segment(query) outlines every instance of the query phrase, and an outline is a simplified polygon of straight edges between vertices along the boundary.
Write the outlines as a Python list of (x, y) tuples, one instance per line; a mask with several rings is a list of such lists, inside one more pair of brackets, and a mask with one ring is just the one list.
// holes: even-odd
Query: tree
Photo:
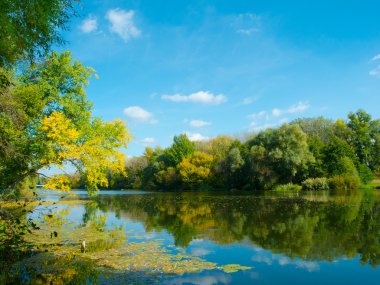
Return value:
[(229, 150), (231, 145), (234, 141), (234, 139), (228, 136), (219, 136), (206, 141), (204, 141), (196, 142), (196, 149), (199, 151), (205, 152), (215, 156), (216, 159), (224, 158)]
[(65, 29), (69, 19), (74, 13), (74, 4), (75, 0), (36, 0), (32, 1), (18, 0), (1, 0), (0, 5), (0, 67), (8, 66), (13, 64), (20, 59), (26, 59), (34, 60), (36, 57), (46, 55), (52, 44), (59, 43), (64, 43), (59, 34), (60, 30)]
[(307, 136), (298, 125), (286, 125), (274, 130), (270, 129), (263, 132), (253, 139), (251, 144), (263, 147), (259, 148), (261, 155), (256, 157), (261, 157), (260, 161), (255, 160), (252, 162), (259, 165), (264, 164), (266, 169), (268, 166), (276, 175), (279, 183), (285, 183), (292, 182), (301, 171), (307, 168), (309, 164), (314, 162), (315, 160), (309, 149), (307, 141)]
[(343, 158), (347, 158), (353, 163), (357, 163), (357, 158), (353, 149), (347, 142), (335, 136), (330, 141), (323, 149), (323, 160), (326, 172), (329, 176), (333, 176), (338, 175), (344, 173), (342, 170), (342, 162), (344, 162)]
[(309, 136), (311, 136), (318, 137), (323, 143), (327, 143), (329, 140), (334, 134), (334, 122), (330, 120), (323, 117), (318, 117), (316, 118), (308, 118), (298, 119), (294, 120), (291, 124), (295, 124), (299, 125), (303, 132), (304, 132)]
[(372, 148), (373, 144), (371, 133), (371, 116), (363, 110), (359, 110), (355, 113), (350, 112), (348, 116), (349, 120), (347, 124), (348, 128), (353, 132), (351, 132), (350, 143), (354, 147), (356, 155), (358, 156), (360, 162), (365, 164), (365, 165), (369, 166), (371, 161)]
[(166, 164), (169, 166), (175, 167), (177, 164), (181, 162), (184, 158), (189, 157), (193, 154), (195, 150), (194, 143), (190, 141), (186, 135), (187, 134), (182, 134), (178, 136), (174, 136), (173, 143), (171, 147), (166, 151)]
[(200, 152), (194, 152), (193, 156), (189, 157), (185, 157), (177, 166), (178, 171), (180, 176), (180, 178), (185, 185), (191, 187), (196, 187), (207, 183), (209, 179), (211, 173), (211, 169), (214, 159), (212, 155), (206, 153)]
[(239, 147), (235, 146), (230, 149), (226, 154), (225, 158), (219, 162), (218, 172), (222, 175), (218, 178), (227, 185), (222, 185), (225, 187), (234, 188), (242, 186), (244, 180), (242, 176), (242, 168), (245, 163), (240, 151)]
[[(104, 122), (99, 118), (93, 118), (91, 114), (92, 106), (86, 97), (85, 87), (95, 70), (84, 66), (77, 61), (72, 62), (71, 54), (67, 52), (60, 54), (54, 52), (40, 64), (32, 64), (16, 77), (15, 72), (8, 74), (11, 84), (1, 87), (0, 115), (0, 189), (11, 189), (25, 178), (36, 173), (43, 168), (54, 165), (63, 166), (71, 163), (82, 175), (85, 179), (85, 186), (89, 191), (97, 190), (99, 185), (107, 186), (107, 171), (111, 170), (114, 173), (123, 173), (125, 156), (118, 150), (125, 147), (130, 137), (123, 121), (117, 120), (110, 122)], [(54, 177), (47, 183), (46, 187), (68, 189), (69, 179), (63, 175)]]

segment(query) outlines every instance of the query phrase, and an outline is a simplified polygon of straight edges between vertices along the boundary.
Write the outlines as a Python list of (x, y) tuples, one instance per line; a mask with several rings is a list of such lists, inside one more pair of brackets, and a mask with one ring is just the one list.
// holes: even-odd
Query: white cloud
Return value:
[(186, 134), (190, 141), (197, 141), (208, 140), (209, 138), (210, 137), (204, 136), (203, 135), (199, 133), (183, 132)]
[(118, 9), (112, 9), (108, 11), (106, 15), (106, 19), (110, 22), (111, 26), (110, 27), (111, 32), (115, 33), (121, 37), (125, 42), (132, 38), (138, 37), (142, 33), (135, 25), (133, 19), (134, 15), (134, 11), (131, 10), (127, 11), (122, 9), (116, 8)]
[(257, 113), (255, 113), (248, 115), (248, 118), (255, 120), (256, 119), (260, 119), (266, 116), (267, 114), (267, 112), (265, 111), (261, 111)]
[(83, 20), (81, 25), (80, 28), (83, 33), (90, 33), (97, 30), (98, 25), (97, 20), (97, 18), (92, 16), (90, 16)]
[(192, 127), (196, 127), (194, 128), (206, 126), (208, 125), (211, 125), (211, 123), (206, 121), (200, 120), (193, 120), (189, 122), (189, 125)]
[(371, 76), (378, 77), (380, 78), (380, 65), (378, 66), (374, 69), (369, 72), (370, 77)]
[(142, 122), (148, 122), (152, 124), (155, 124), (159, 122), (155, 119), (154, 118), (153, 114), (138, 106), (131, 106), (126, 108), (125, 108), (123, 112), (125, 115), (135, 120)]
[(151, 145), (155, 143), (156, 142), (155, 138), (150, 137), (146, 137), (148, 138), (145, 138), (142, 140), (141, 141), (142, 144), (145, 145)]
[(374, 56), (371, 60), (373, 61), (380, 60), (380, 54), (378, 54)]
[(290, 114), (303, 112), (307, 110), (311, 106), (306, 102), (298, 102), (298, 103), (285, 110), (277, 109), (279, 108), (274, 108), (272, 111), (272, 116), (277, 117), (278, 117), (285, 114)]
[(216, 95), (213, 94), (208, 91), (200, 91), (187, 95), (173, 94), (175, 95), (164, 95), (160, 97), (164, 100), (175, 102), (186, 102), (197, 103), (213, 105), (218, 105), (227, 101), (227, 97), (222, 94)]
[(251, 97), (247, 97), (243, 99), (242, 103), (243, 105), (247, 105), (252, 104), (255, 100), (256, 102), (256, 98)]

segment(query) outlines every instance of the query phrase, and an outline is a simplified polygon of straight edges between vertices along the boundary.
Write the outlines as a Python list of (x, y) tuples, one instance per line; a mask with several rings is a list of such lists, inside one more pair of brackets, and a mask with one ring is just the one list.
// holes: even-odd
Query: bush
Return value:
[(302, 189), (305, 190), (328, 190), (329, 188), (328, 178), (322, 177), (320, 178), (309, 178), (303, 181), (302, 184)]
[(331, 189), (336, 190), (346, 190), (344, 191), (351, 190), (355, 190), (359, 188), (360, 184), (360, 180), (358, 176), (353, 176), (346, 174), (343, 174), (336, 176), (329, 179), (329, 184)]
[(275, 191), (298, 191), (302, 189), (303, 188), (299, 185), (294, 184), (290, 183), (286, 184), (283, 184), (277, 185), (272, 189)]

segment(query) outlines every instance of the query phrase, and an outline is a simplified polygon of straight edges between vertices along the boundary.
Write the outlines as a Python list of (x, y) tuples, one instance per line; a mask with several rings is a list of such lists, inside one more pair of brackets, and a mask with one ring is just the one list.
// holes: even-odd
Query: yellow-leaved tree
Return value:
[[(92, 105), (86, 97), (85, 88), (88, 84), (88, 80), (95, 72), (92, 68), (86, 67), (77, 61), (72, 60), (70, 52), (58, 53), (54, 52), (40, 64), (33, 64), (24, 69), (18, 76), (15, 71), (7, 70), (1, 70), (10, 79), (0, 86), (0, 92), (4, 100), (0, 100), (0, 125), (1, 133), (6, 135), (0, 137), (0, 189), (10, 190), (27, 177), (36, 174), (42, 169), (53, 166), (58, 166), (64, 168), (70, 165), (76, 168), (84, 179), (86, 189), (91, 193), (97, 190), (99, 186), (107, 187), (108, 183), (107, 176), (108, 172), (124, 174), (125, 169), (124, 165), (125, 157), (121, 149), (126, 148), (130, 138), (130, 134), (123, 121), (118, 119), (110, 122), (104, 122), (99, 118), (91, 117)], [(44, 187), (51, 189), (69, 190), (69, 179), (63, 175), (52, 175)]]

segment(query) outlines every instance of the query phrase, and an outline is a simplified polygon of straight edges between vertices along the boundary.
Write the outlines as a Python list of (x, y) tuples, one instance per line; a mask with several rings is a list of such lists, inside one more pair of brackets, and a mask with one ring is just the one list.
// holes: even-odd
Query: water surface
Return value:
[[(266, 195), (207, 193), (171, 193), (123, 192), (102, 192), (98, 197), (90, 197), (81, 192), (80, 199), (91, 199), (93, 202), (82, 205), (59, 205), (60, 209), (70, 208), (66, 218), (75, 221), (85, 222), (99, 216), (103, 217), (104, 228), (121, 227), (127, 232), (127, 242), (161, 241), (166, 247), (184, 249), (187, 253), (221, 265), (233, 263), (251, 267), (252, 269), (230, 273), (213, 270), (160, 279), (160, 284), (265, 284), (379, 284), (380, 276), (380, 213), (378, 194), (370, 192), (363, 193), (359, 191), (350, 195), (309, 194), (305, 195)], [(50, 209), (40, 206), (45, 212)], [(56, 199), (54, 195), (46, 198)], [(39, 215), (37, 210), (33, 215)]]

